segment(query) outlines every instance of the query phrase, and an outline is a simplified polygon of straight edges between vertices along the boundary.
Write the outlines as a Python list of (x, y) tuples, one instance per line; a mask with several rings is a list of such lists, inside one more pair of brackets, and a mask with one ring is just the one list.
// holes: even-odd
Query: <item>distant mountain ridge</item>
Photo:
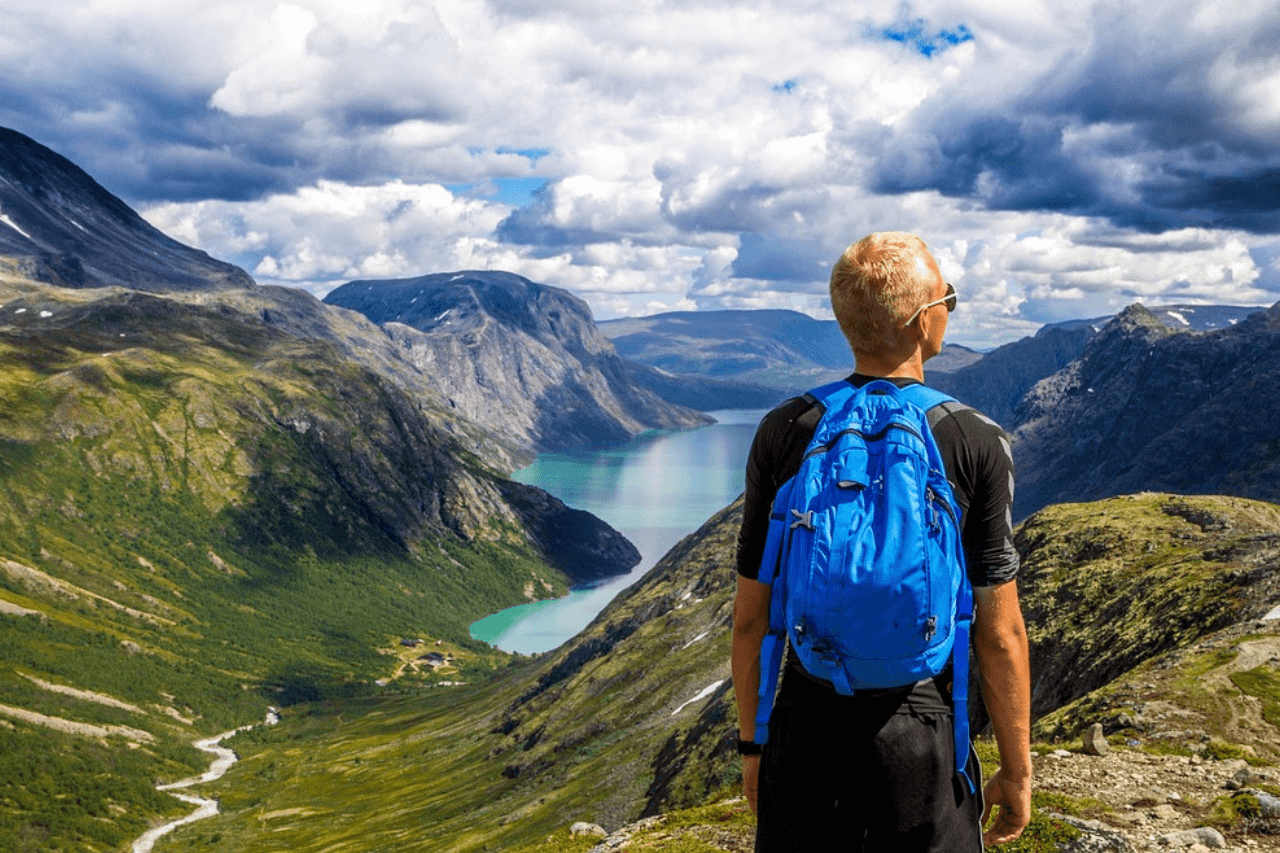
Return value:
[[(1190, 304), (1172, 304), (1159, 306), (1144, 306), (1158, 320), (1171, 329), (1182, 331), (1209, 331), (1228, 328), (1242, 321), (1257, 311), (1265, 310), (1266, 306), (1206, 305)], [(1070, 330), (1089, 325), (1096, 331), (1116, 317), (1112, 314), (1090, 319), (1078, 319), (1046, 324), (1041, 331), (1057, 328)]]
[[(792, 393), (847, 375), (852, 370), (853, 356), (836, 323), (785, 310), (728, 310), (720, 311), (674, 312), (599, 322), (600, 329), (612, 339), (623, 357), (680, 375), (745, 379)], [(1113, 316), (1048, 324), (1035, 334), (984, 353), (950, 343), (926, 365), (926, 381), (987, 413), (1001, 423), (1009, 423), (1021, 398), (1038, 381), (1060, 369), (1080, 354), (1088, 339)], [(1204, 331), (1230, 327), (1260, 309), (1246, 306), (1204, 305), (1171, 305), (1152, 309), (1153, 316), (1175, 331)]]
[[(625, 357), (671, 373), (748, 381), (794, 393), (850, 374), (854, 360), (848, 343), (834, 320), (817, 320), (803, 313), (786, 310), (723, 310), (719, 311), (671, 312), (642, 317), (602, 321), (598, 325)], [(955, 370), (979, 360), (982, 355), (964, 347), (949, 345), (929, 365), (936, 372)]]
[(39, 281), (72, 288), (118, 285), (151, 292), (255, 287), (253, 279), (244, 271), (167, 237), (70, 161), (16, 131), (0, 127), (0, 256), (8, 256), (19, 272)]
[(979, 410), (1002, 425), (1012, 424), (1018, 406), (1026, 393), (1039, 381), (1063, 368), (1080, 355), (1096, 331), (1088, 324), (1071, 328), (1045, 327), (1034, 335), (1004, 345), (983, 356), (980, 360), (952, 372), (937, 372), (932, 361), (925, 364), (925, 382)]

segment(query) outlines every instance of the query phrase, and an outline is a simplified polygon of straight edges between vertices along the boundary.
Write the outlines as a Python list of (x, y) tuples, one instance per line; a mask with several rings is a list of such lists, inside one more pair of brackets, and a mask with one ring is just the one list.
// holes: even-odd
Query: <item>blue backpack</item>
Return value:
[(974, 788), (965, 770), (969, 752), (967, 703), (969, 630), (974, 604), (960, 540), (958, 508), (930, 425), (958, 406), (950, 396), (918, 384), (900, 388), (886, 380), (875, 380), (858, 389), (843, 380), (814, 390), (807, 395), (823, 409), (798, 472), (780, 487), (773, 504), (759, 581), (771, 584), (770, 628), (762, 644), (760, 698), (755, 741), (766, 744), (782, 653), (787, 637), (807, 672), (831, 682), (842, 696), (857, 690), (906, 686), (939, 674), (952, 662), (957, 772)]

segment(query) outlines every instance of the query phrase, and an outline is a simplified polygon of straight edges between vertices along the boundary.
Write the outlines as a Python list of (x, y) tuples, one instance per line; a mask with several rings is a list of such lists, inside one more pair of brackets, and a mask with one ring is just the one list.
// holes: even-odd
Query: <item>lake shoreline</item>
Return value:
[(742, 493), (747, 452), (764, 409), (709, 411), (717, 423), (688, 430), (656, 430), (643, 433), (620, 445), (540, 455), (533, 464), (512, 474), (512, 480), (540, 487), (574, 508), (593, 513), (630, 540), (642, 554), (641, 562), (624, 574), (572, 587), (567, 595), (515, 605), (471, 623), (470, 636), (505, 651), (532, 654), (551, 650), (584, 629), (616, 595), (643, 577), (673, 546)]

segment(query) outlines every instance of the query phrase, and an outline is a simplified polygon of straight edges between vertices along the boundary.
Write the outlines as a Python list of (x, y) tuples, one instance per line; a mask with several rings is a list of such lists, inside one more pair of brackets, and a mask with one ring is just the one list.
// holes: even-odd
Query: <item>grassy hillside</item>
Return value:
[(737, 777), (737, 760), (727, 735), (729, 583), (725, 583), (740, 507), (725, 510), (678, 546), (639, 584), (616, 601), (583, 633), (553, 653), (514, 665), (491, 684), (448, 691), (407, 688), (405, 694), (313, 703), (290, 715), (278, 726), (256, 730), (231, 741), (243, 760), (224, 780), (207, 788), (221, 799), (225, 814), (176, 833), (167, 850), (206, 849), (213, 836), (236, 851), (365, 851), (399, 849), (430, 840), (431, 850), (503, 849), (544, 838), (579, 818), (615, 828), (640, 813), (699, 803)]
[(552, 567), (525, 519), (559, 517), (543, 496), (509, 483), (455, 442), (459, 422), (442, 406), (404, 391), (319, 340), (301, 339), (211, 299), (200, 305), (121, 291), (75, 292), (27, 286), (0, 293), (0, 838), (0, 850), (120, 850), (155, 818), (187, 808), (150, 788), (153, 781), (181, 778), (208, 763), (188, 742), (262, 717), (268, 705), (370, 695), (403, 664), (393, 652), (402, 636), (437, 641), (457, 659), (451, 675), (413, 675), (422, 682), (481, 679), (506, 658), (468, 639), (468, 622), (513, 603), (565, 591), (568, 578)]
[(1246, 499), (1216, 496), (1176, 496), (1146, 493), (1090, 503), (1057, 505), (1038, 512), (1018, 528), (1016, 543), (1024, 558), (1020, 587), (1032, 650), (1034, 713), (1042, 716), (1112, 682), (1136, 666), (1173, 650), (1186, 648), (1216, 631), (1261, 619), (1280, 599), (1280, 506)]
[[(376, 851), (428, 840), (433, 849), (577, 849), (564, 832), (576, 820), (596, 822), (611, 831), (641, 816), (700, 805), (737, 781), (728, 657), (733, 545), (740, 511), (735, 505), (712, 519), (609, 607), (580, 635), (540, 660), (517, 664), (490, 684), (451, 693), (427, 692), (315, 703), (299, 709), (278, 727), (258, 730), (234, 741), (245, 761), (209, 790), (221, 797), (226, 814), (177, 833), (167, 850), (205, 850), (214, 838), (235, 851)], [(1212, 706), (1193, 690), (1204, 671), (1201, 653), (1229, 657), (1276, 593), (1280, 507), (1244, 499), (1151, 495), (1045, 509), (1019, 530), (1027, 562), (1022, 587), (1034, 644), (1033, 664), (1042, 753), (1054, 752), (1053, 739), (1077, 756), (1081, 730), (1137, 702), (1145, 716), (1118, 741), (1159, 750), (1182, 701), (1206, 709), (1205, 729), (1175, 736), (1186, 756), (1207, 737), (1223, 739), (1222, 756), (1248, 748), (1269, 757), (1280, 740), (1280, 676), (1268, 654), (1253, 654), (1211, 691)], [(1053, 850), (1052, 841), (1072, 831), (1046, 815), (1066, 809), (1096, 817), (1103, 809), (1054, 793), (1065, 759), (1042, 756), (1048, 786), (1034, 836), (1019, 850)], [(1246, 726), (1215, 722), (1245, 696), (1257, 697)], [(1213, 804), (1207, 801), (1185, 807), (1182, 820), (1205, 819)], [(1146, 675), (1153, 667), (1173, 668), (1159, 681)], [(729, 846), (657, 847), (651, 849), (737, 849)]]

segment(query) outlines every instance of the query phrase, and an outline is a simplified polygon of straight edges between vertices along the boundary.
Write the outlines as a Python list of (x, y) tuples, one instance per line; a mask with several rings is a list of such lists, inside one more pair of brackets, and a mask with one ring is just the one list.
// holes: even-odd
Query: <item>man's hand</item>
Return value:
[(973, 649), (978, 665), (983, 698), (990, 717), (1000, 757), (1000, 767), (984, 789), (985, 804), (983, 826), (996, 806), (996, 821), (984, 834), (985, 844), (992, 845), (1012, 841), (1020, 835), (1030, 819), (1032, 766), (1030, 747), (1030, 679), (1027, 635), (1014, 580), (1000, 585), (975, 588), (975, 606)]
[(758, 792), (759, 773), (761, 762), (761, 757), (757, 755), (743, 757), (743, 791), (749, 807), (753, 814), (758, 814)]
[(985, 827), (994, 807), (999, 806), (995, 822), (984, 831), (984, 844), (989, 846), (1011, 842), (1020, 836), (1030, 820), (1031, 806), (1031, 781), (1029, 777), (1020, 782), (1006, 778), (1002, 767), (990, 779), (984, 789), (985, 807), (981, 823)]

